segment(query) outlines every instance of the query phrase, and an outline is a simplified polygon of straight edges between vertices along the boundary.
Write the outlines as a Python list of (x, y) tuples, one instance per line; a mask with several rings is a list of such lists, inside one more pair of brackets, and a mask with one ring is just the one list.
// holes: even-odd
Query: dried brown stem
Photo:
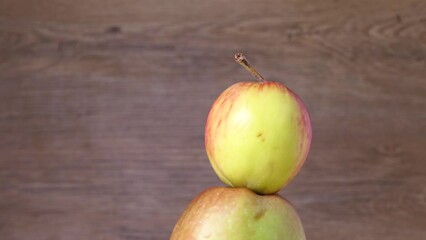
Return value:
[(265, 82), (266, 81), (265, 78), (250, 65), (245, 57), (242, 53), (238, 53), (236, 54), (235, 55), (235, 61), (237, 61), (239, 63), (251, 73), (255, 76), (257, 80), (261, 82)]

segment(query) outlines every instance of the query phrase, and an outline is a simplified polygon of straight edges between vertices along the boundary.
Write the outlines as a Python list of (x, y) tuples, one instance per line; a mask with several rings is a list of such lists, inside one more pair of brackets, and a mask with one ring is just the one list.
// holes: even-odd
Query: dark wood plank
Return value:
[(204, 125), (210, 106), (219, 93), (232, 83), (251, 78), (232, 58), (235, 51), (243, 51), (266, 77), (286, 83), (304, 99), (310, 111), (314, 130), (313, 145), (307, 163), (291, 185), (280, 193), (295, 205), (304, 224), (308, 239), (340, 239), (369, 240), (426, 239), (426, 138), (426, 2), (420, 0), (354, 1), (241, 1), (158, 1), (112, 0), (40, 1), (1, 0), (0, 8), (0, 239), (11, 240), (90, 239), (167, 239), (178, 217), (190, 200), (207, 187), (221, 184), (214, 174), (206, 157), (203, 140)]

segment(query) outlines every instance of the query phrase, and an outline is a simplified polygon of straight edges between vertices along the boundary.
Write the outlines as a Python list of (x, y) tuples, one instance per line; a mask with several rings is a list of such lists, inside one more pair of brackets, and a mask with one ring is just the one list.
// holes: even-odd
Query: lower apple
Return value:
[(306, 240), (302, 224), (295, 210), (288, 201), (276, 194), (272, 195), (259, 195), (246, 188), (230, 188), (216, 187), (207, 189), (199, 195), (191, 202), (178, 221), (171, 235), (171, 240), (199, 240), (203, 239), (216, 240), (224, 240), (228, 239), (233, 240)]

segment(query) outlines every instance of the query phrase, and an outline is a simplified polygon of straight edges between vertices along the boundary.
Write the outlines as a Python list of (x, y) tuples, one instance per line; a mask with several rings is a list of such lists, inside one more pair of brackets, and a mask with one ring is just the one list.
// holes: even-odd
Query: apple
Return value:
[(256, 76), (258, 82), (239, 82), (226, 89), (215, 101), (208, 115), (205, 131), (205, 144), (209, 160), (219, 178), (226, 184), (233, 187), (246, 187), (260, 194), (270, 194), (276, 192), (289, 183), (298, 172), (303, 164), (308, 154), (312, 136), (310, 119), (306, 108), (300, 97), (283, 84), (266, 80), (250, 65), (242, 54), (236, 54), (235, 60)]
[(246, 188), (233, 188), (215, 187), (208, 189), (196, 197), (188, 206), (177, 223), (172, 233), (170, 240), (199, 240), (203, 239), (216, 240), (222, 240), (226, 239), (233, 240), (305, 240), (305, 236), (302, 224), (295, 210), (289, 202), (278, 195), (259, 195)]

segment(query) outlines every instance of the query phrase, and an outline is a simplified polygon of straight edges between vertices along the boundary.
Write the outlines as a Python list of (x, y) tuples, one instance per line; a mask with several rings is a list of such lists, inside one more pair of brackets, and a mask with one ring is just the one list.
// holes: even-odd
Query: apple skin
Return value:
[(205, 131), (205, 142), (208, 158), (218, 177), (226, 184), (233, 187), (246, 187), (260, 194), (270, 194), (276, 192), (289, 183), (299, 171), (308, 154), (312, 137), (311, 122), (306, 107), (300, 98), (287, 87), (277, 82), (266, 81), (264, 82), (239, 82), (226, 89), (217, 99), (213, 105), (208, 116)]
[(189, 205), (183, 213), (176, 225), (171, 236), (170, 240), (202, 240), (200, 239), (219, 240), (229, 239), (236, 240), (306, 240), (302, 224), (296, 212), (290, 203), (286, 200), (278, 195), (258, 195), (250, 190), (245, 188), (232, 188), (214, 187), (206, 190), (195, 198)]

